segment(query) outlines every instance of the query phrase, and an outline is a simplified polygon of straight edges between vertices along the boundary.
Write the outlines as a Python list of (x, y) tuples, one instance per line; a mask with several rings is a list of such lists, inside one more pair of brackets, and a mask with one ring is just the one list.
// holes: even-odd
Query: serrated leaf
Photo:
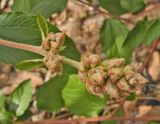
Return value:
[(31, 9), (32, 4), (32, 0), (14, 0), (14, 3), (12, 7), (12, 10), (17, 11), (30, 11)]
[(120, 4), (123, 9), (127, 10), (127, 12), (137, 13), (138, 12), (144, 9), (146, 5), (145, 6), (144, 0), (120, 0)]
[(68, 1), (69, 0), (15, 0), (15, 1), (12, 8), (15, 11), (26, 11), (31, 12), (35, 14), (40, 14), (44, 16), (45, 18), (49, 18), (53, 13), (58, 13), (64, 10)]
[[(0, 15), (0, 39), (3, 39), (15, 42), (24, 43), (38, 46), (39, 45), (41, 44), (41, 35), (37, 22), (36, 16), (33, 15), (28, 13), (20, 12), (14, 12), (10, 13), (7, 13)], [(5, 62), (3, 63), (15, 64), (25, 60), (36, 59), (43, 57), (39, 55), (34, 53), (18, 49), (2, 46), (0, 46), (0, 53), (1, 53), (0, 57), (0, 61)]]
[(108, 19), (110, 20), (105, 20), (100, 33), (101, 45), (108, 58), (119, 57), (125, 58), (127, 64), (128, 63), (129, 63), (131, 59), (131, 54), (130, 50), (128, 46), (124, 47), (123, 48), (123, 44), (128, 33), (129, 32), (127, 26), (118, 20), (114, 19)]
[(99, 97), (89, 93), (86, 89), (85, 84), (79, 80), (78, 76), (76, 75), (70, 75), (69, 79), (67, 84), (63, 90), (62, 93), (65, 103), (66, 107), (72, 112), (77, 115), (90, 116), (97, 116), (101, 110), (105, 107), (107, 100), (107, 98), (103, 98), (103, 99)]
[(43, 16), (39, 15), (37, 17), (37, 21), (40, 31), (41, 31), (42, 39), (45, 39), (47, 37), (48, 33), (48, 26), (46, 22), (46, 21)]
[(151, 44), (154, 40), (159, 38), (160, 36), (160, 30), (159, 32), (160, 26), (160, 20), (152, 20), (150, 21), (146, 20), (142, 20), (144, 21), (140, 21), (135, 27), (128, 35), (125, 41), (123, 46), (129, 46), (131, 47), (131, 51), (132, 50), (136, 47), (142, 44), (147, 44), (147, 45)]
[(115, 42), (117, 37), (121, 37), (120, 36), (125, 38), (126, 37), (128, 33), (128, 29), (127, 26), (118, 20), (116, 19), (109, 19), (105, 20), (100, 32), (100, 36), (101, 44), (102, 47), (104, 52), (106, 53), (108, 50), (108, 49), (112, 47)]
[[(36, 92), (36, 97), (37, 105), (39, 109), (45, 110), (50, 112), (57, 111), (62, 107), (64, 106), (64, 103), (61, 92), (64, 87), (66, 84), (68, 79), (68, 75), (60, 75), (62, 76), (57, 76), (47, 82), (40, 87)], [(47, 102), (48, 101), (50, 102)]]
[(44, 64), (42, 59), (36, 59), (32, 60), (26, 60), (19, 63), (15, 65), (16, 69), (23, 70), (29, 70), (34, 68), (43, 67), (44, 65)]
[(27, 80), (23, 82), (13, 91), (13, 92), (10, 97), (10, 101), (17, 106), (16, 111), (16, 115), (19, 116), (23, 115), (26, 110), (28, 107), (32, 97), (32, 91), (31, 80)]

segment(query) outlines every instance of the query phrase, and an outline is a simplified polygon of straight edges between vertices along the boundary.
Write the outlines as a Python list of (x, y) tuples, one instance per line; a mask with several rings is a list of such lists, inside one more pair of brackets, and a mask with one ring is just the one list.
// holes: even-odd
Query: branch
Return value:
[(142, 67), (139, 71), (141, 74), (143, 71), (147, 66), (148, 65), (151, 58), (159, 43), (160, 43), (160, 39), (159, 39), (155, 41), (152, 46), (151, 51), (149, 55), (144, 63)]
[(1, 40), (0, 38), (0, 45), (1, 45), (5, 46), (19, 49), (28, 51), (33, 52), (39, 54), (43, 56), (46, 56), (47, 55), (47, 51), (44, 50), (39, 47), (27, 44), (22, 43), (18, 43), (5, 40)]
[(96, 5), (96, 7), (91, 4), (89, 4), (89, 3), (82, 0), (77, 0), (78, 2), (88, 6), (89, 7), (91, 7), (98, 12), (104, 15), (116, 18), (117, 19), (119, 19), (127, 23), (128, 24), (132, 24), (133, 25), (135, 24), (131, 21), (127, 19), (123, 18), (119, 16), (112, 15), (112, 14), (107, 12), (103, 9), (101, 7), (97, 7)]
[(102, 117), (96, 117), (86, 118), (82, 118), (67, 120), (69, 119), (59, 120), (48, 120), (44, 121), (30, 122), (20, 122), (15, 124), (67, 124), (78, 123), (82, 123), (82, 122), (84, 123), (87, 122), (85, 123), (90, 122), (97, 122), (109, 120), (122, 121), (131, 120), (136, 121), (140, 120), (138, 121), (160, 121), (160, 116), (146, 117), (148, 116), (140, 117), (135, 117), (137, 118), (131, 117), (117, 117), (109, 118), (105, 116), (100, 116)]
[[(0, 38), (0, 45), (10, 47), (19, 49), (28, 51), (39, 54), (45, 57), (46, 56), (48, 55), (48, 51), (44, 50), (39, 47), (27, 44), (22, 43), (18, 43), (5, 40), (1, 40)], [(73, 67), (78, 68), (79, 66), (79, 62), (69, 59), (65, 57), (63, 59), (64, 63), (68, 64)]]
[(117, 108), (114, 109), (111, 114), (106, 117), (108, 117), (112, 118), (116, 113), (123, 105), (126, 100), (127, 97), (124, 97), (120, 102)]

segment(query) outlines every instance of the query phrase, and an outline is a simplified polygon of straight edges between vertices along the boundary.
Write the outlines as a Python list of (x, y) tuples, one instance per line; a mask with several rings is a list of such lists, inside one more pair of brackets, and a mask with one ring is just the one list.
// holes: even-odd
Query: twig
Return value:
[(135, 24), (131, 21), (127, 19), (123, 18), (119, 16), (112, 15), (112, 14), (107, 12), (103, 9), (99, 7), (96, 6), (96, 7), (91, 4), (87, 3), (89, 2), (85, 2), (82, 0), (77, 0), (78, 2), (93, 8), (93, 9), (102, 14), (110, 17), (114, 17), (114, 18), (122, 20), (128, 24), (130, 24), (134, 25)]
[(114, 109), (111, 114), (106, 117), (108, 117), (112, 118), (116, 113), (123, 105), (126, 100), (127, 97), (124, 97), (120, 102), (117, 108)]
[(146, 60), (145, 62), (144, 60), (144, 63), (142, 67), (139, 71), (141, 73), (142, 73), (149, 63), (150, 60), (153, 54), (157, 47), (160, 42), (160, 39), (159, 39), (155, 41), (152, 46), (151, 51), (149, 55)]
[(100, 116), (102, 117), (96, 117), (86, 118), (82, 118), (67, 120), (66, 119), (62, 120), (48, 120), (44, 121), (30, 122), (20, 122), (15, 124), (70, 124), (76, 122), (74, 123), (89, 122), (98, 122), (108, 120), (122, 121), (129, 120), (133, 120), (136, 121), (134, 120), (148, 121), (152, 121), (150, 120), (155, 121), (160, 121), (160, 116), (155, 117), (157, 116), (150, 117), (152, 116), (148, 117), (147, 116), (141, 117), (135, 117), (137, 118), (131, 117), (115, 117), (111, 118), (104, 116)]

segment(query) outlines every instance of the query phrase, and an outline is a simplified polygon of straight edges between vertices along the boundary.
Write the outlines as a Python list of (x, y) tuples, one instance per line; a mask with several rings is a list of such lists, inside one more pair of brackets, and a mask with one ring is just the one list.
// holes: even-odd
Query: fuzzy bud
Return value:
[(111, 98), (119, 98), (119, 95), (118, 90), (113, 83), (110, 82), (112, 81), (107, 81), (107, 82), (105, 86), (105, 90), (108, 95), (110, 95)]
[(113, 83), (115, 83), (118, 79), (122, 77), (123, 73), (123, 69), (121, 68), (113, 68), (108, 71), (108, 75)]
[(124, 58), (120, 58), (116, 59), (118, 58), (114, 58), (112, 59), (103, 61), (102, 64), (103, 65), (109, 70), (109, 69), (118, 67), (122, 67), (123, 66), (125, 62)]
[(103, 85), (105, 83), (106, 73), (104, 70), (104, 67), (103, 66), (99, 66), (95, 68), (90, 70), (88, 73), (88, 76), (91, 82), (96, 85)]
[(115, 98), (117, 99), (121, 97), (129, 95), (129, 93), (134, 92), (136, 92), (136, 90), (142, 88), (147, 82), (147, 80), (141, 75), (137, 73), (133, 65), (129, 65), (125, 66), (125, 62), (123, 58), (118, 59), (114, 58), (114, 59), (107, 60), (101, 63), (100, 62), (98, 57), (94, 55), (86, 55), (82, 57), (80, 66), (79, 67), (79, 76), (81, 80), (86, 83), (86, 86), (89, 92), (96, 95), (101, 97), (105, 94), (109, 94), (110, 98)]

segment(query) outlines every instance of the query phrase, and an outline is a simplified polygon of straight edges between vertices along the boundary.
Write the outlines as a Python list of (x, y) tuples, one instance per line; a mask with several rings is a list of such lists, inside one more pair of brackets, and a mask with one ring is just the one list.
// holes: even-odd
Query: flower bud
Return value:
[(99, 66), (95, 68), (90, 70), (88, 73), (88, 76), (90, 80), (93, 84), (99, 85), (103, 85), (105, 80), (106, 74), (108, 73), (105, 72), (103, 67), (101, 66)]
[(134, 71), (135, 73), (136, 70), (134, 66), (132, 65), (128, 65), (124, 67), (124, 72), (130, 71)]
[(125, 79), (126, 78), (122, 78), (117, 82), (116, 86), (117, 86), (119, 90), (124, 91), (130, 91), (130, 87)]
[(93, 55), (95, 54), (89, 56), (90, 64), (91, 68), (93, 68), (99, 64), (101, 59), (100, 58), (98, 55)]
[(84, 66), (85, 67), (89, 68), (90, 66), (90, 62), (89, 55), (87, 54), (83, 55), (82, 54), (81, 61), (81, 62)]
[(125, 79), (128, 81), (135, 76), (135, 72), (131, 71), (127, 71), (125, 72), (124, 73)]
[(105, 86), (105, 90), (108, 95), (110, 95), (111, 98), (119, 98), (119, 95), (118, 90), (113, 83), (110, 82), (112, 81), (107, 81), (107, 82)]
[(121, 79), (122, 74), (123, 76), (123, 72), (122, 68), (113, 68), (108, 71), (108, 75), (113, 83), (115, 83), (120, 77)]
[(87, 90), (92, 94), (96, 95), (102, 98), (104, 97), (105, 89), (104, 90), (103, 86), (101, 86), (91, 85), (87, 83), (86, 86)]
[(125, 62), (124, 58), (118, 58), (120, 59), (115, 58), (114, 59), (106, 60), (102, 62), (103, 66), (105, 66), (108, 70), (112, 68), (121, 67), (123, 66)]

